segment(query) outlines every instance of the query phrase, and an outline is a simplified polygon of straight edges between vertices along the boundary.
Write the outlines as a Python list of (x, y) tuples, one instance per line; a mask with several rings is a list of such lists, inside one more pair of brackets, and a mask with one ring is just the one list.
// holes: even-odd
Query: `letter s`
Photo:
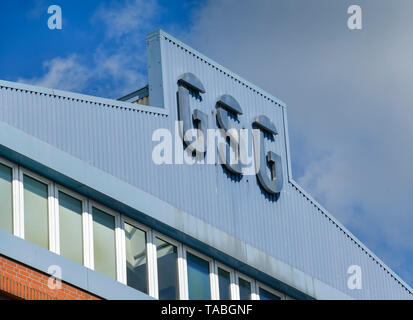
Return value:
[[(217, 115), (216, 115), (219, 127), (225, 131), (224, 134), (230, 138), (230, 144), (226, 143), (224, 147), (222, 146), (218, 146), (219, 155), (221, 162), (226, 169), (235, 174), (242, 174), (242, 168), (239, 157), (239, 137), (238, 133), (228, 119), (229, 118), (228, 114), (229, 112), (236, 116), (242, 114), (242, 110), (238, 102), (231, 95), (225, 94), (218, 99), (216, 107), (217, 109)], [(235, 161), (231, 161), (230, 156), (230, 150), (231, 146), (235, 154)]]

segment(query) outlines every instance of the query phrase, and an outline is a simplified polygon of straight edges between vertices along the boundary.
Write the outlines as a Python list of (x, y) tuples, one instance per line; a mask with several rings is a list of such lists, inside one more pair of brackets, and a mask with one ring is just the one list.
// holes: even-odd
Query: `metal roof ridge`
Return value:
[(319, 203), (307, 192), (293, 179), (289, 177), (289, 182), (301, 193), (328, 218), (338, 227), (360, 247), (367, 254), (374, 260), (382, 266), (395, 280), (399, 282), (401, 286), (405, 288), (413, 296), (413, 289), (403, 280), (386, 264), (379, 258), (360, 240), (350, 231), (326, 209)]
[(146, 36), (147, 40), (156, 36), (162, 36), (169, 40), (173, 42), (177, 45), (190, 52), (197, 57), (207, 63), (216, 68), (220, 70), (237, 81), (248, 87), (252, 90), (255, 91), (273, 102), (286, 109), (287, 104), (278, 98), (261, 88), (242, 77), (235, 73), (213, 60), (174, 37), (161, 29), (159, 29), (151, 33)]
[(123, 108), (132, 111), (137, 111), (155, 114), (164, 115), (169, 115), (168, 111), (163, 108), (148, 106), (141, 105), (133, 103), (125, 102), (107, 98), (100, 97), (78, 93), (67, 91), (49, 88), (14, 82), (4, 80), (0, 80), (0, 87), (2, 87), (19, 90), (38, 93), (56, 97), (59, 97), (76, 100), (105, 105), (107, 106)]

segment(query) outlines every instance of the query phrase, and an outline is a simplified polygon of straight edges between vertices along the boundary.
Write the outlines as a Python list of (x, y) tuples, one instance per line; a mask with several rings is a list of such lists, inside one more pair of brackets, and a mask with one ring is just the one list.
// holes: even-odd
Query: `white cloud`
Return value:
[(104, 4), (97, 9), (91, 20), (92, 25), (102, 26), (105, 31), (104, 39), (93, 52), (82, 54), (73, 53), (65, 57), (57, 57), (43, 63), (44, 73), (40, 76), (29, 79), (18, 79), (19, 82), (60, 89), (80, 92), (113, 98), (117, 98), (144, 85), (146, 77), (145, 44), (145, 35), (153, 29), (152, 22), (158, 9), (157, 0), (127, 0), (123, 2), (113, 2), (108, 5)]
[(44, 62), (43, 66), (46, 72), (40, 77), (28, 79), (21, 78), (17, 81), (24, 83), (34, 84), (39, 86), (51, 88), (58, 88), (70, 91), (80, 91), (86, 86), (91, 77), (91, 71), (82, 63), (76, 55), (72, 55), (66, 58), (55, 58), (49, 61)]
[(106, 36), (110, 38), (114, 38), (118, 39), (126, 35), (135, 34), (139, 34), (147, 30), (148, 24), (155, 14), (160, 9), (155, 1), (133, 0), (127, 0), (122, 2), (113, 2), (109, 5), (101, 5), (92, 18), (93, 21), (104, 24), (106, 29)]

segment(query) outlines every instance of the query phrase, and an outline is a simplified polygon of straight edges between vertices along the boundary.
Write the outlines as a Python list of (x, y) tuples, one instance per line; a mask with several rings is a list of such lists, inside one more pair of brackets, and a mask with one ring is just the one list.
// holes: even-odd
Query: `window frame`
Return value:
[(154, 272), (153, 276), (154, 290), (154, 298), (159, 299), (158, 269), (157, 262), (157, 251), (155, 239), (157, 238), (174, 246), (177, 248), (177, 255), (178, 289), (178, 300), (188, 300), (188, 294), (186, 272), (186, 259), (184, 259), (184, 253), (183, 244), (178, 241), (155, 230), (151, 230), (152, 238), (153, 254)]
[(89, 268), (95, 271), (94, 258), (94, 251), (93, 218), (93, 207), (101, 211), (114, 217), (115, 219), (115, 239), (114, 237), (115, 245), (115, 272), (116, 276), (114, 279), (124, 284), (124, 276), (122, 272), (122, 241), (121, 237), (124, 236), (123, 226), (121, 224), (120, 213), (108, 207), (93, 200), (89, 199), (88, 204), (88, 219), (89, 245)]
[(236, 294), (237, 287), (235, 279), (236, 274), (235, 270), (218, 261), (214, 260), (214, 272), (216, 276), (216, 285), (215, 283), (216, 289), (216, 296), (217, 300), (221, 300), (220, 296), (219, 295), (219, 281), (218, 268), (228, 272), (230, 273), (230, 300), (237, 300), (237, 292)]
[(49, 245), (47, 249), (48, 250), (56, 254), (56, 241), (57, 237), (56, 230), (56, 210), (55, 206), (56, 204), (55, 197), (54, 182), (30, 170), (23, 167), (19, 167), (19, 178), (21, 185), (20, 197), (19, 206), (20, 230), (22, 238), (26, 240), (25, 237), (25, 222), (24, 199), (24, 176), (27, 176), (43, 184), (47, 185), (48, 197), (47, 195), (48, 223), (48, 239)]
[(87, 235), (87, 227), (88, 201), (87, 197), (83, 196), (78, 193), (56, 183), (55, 184), (54, 188), (55, 194), (55, 210), (56, 232), (56, 253), (61, 255), (60, 250), (60, 227), (59, 192), (64, 193), (82, 202), (82, 245), (83, 265), (88, 267), (89, 251), (89, 243)]
[(240, 300), (239, 277), (246, 281), (250, 282), (251, 286), (251, 293), (250, 300), (259, 300), (259, 296), (257, 292), (257, 289), (256, 280), (236, 270), (235, 275), (237, 291), (237, 295), (238, 299), (236, 300)]
[(186, 269), (185, 267), (186, 274), (185, 275), (186, 286), (187, 300), (189, 300), (189, 285), (188, 281), (187, 264), (187, 253), (197, 256), (197, 257), (206, 261), (209, 263), (209, 276), (210, 296), (210, 300), (217, 300), (217, 289), (216, 285), (217, 281), (217, 273), (215, 273), (214, 263), (214, 259), (203, 254), (185, 245), (183, 246), (184, 252), (183, 251)]
[(16, 236), (21, 237), (21, 222), (20, 224), (21, 216), (19, 208), (20, 206), (19, 198), (20, 190), (19, 169), (19, 166), (4, 158), (0, 156), (0, 164), (1, 164), (11, 169), (12, 173), (11, 189), (12, 199), (12, 234)]
[(260, 288), (266, 291), (267, 291), (272, 294), (279, 297), (281, 301), (282, 300), (286, 300), (285, 296), (286, 295), (258, 281), (256, 281), (257, 283), (257, 293), (259, 300), (261, 300), (260, 293)]
[[(126, 246), (125, 223), (126, 223), (146, 233), (145, 243), (146, 251), (147, 267), (146, 265), (147, 273), (147, 282), (148, 290), (147, 294), (155, 298), (154, 291), (154, 274), (153, 270), (154, 266), (153, 262), (152, 233), (152, 229), (146, 226), (127, 216), (120, 214), (121, 232), (121, 250), (120, 255), (122, 260), (121, 269), (122, 276), (120, 281), (126, 285), (127, 285), (127, 276), (126, 253)], [(156, 250), (155, 253), (156, 256)]]

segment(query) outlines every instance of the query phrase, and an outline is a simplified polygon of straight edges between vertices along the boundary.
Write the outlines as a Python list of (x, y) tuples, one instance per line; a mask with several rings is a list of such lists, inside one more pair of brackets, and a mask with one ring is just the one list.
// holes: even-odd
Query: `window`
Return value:
[(282, 299), (278, 296), (260, 287), (259, 290), (260, 301), (261, 300), (280, 300)]
[(189, 299), (194, 300), (207, 300), (211, 299), (210, 283), (209, 270), (209, 262), (194, 255), (188, 252), (187, 253), (187, 262), (188, 284), (188, 289)]
[(289, 297), (212, 259), (197, 253), (179, 243), (144, 226), (72, 191), (42, 177), (0, 158), (0, 229), (14, 234), (40, 246), (121, 282), (135, 289), (163, 300), (189, 299), (198, 300), (218, 299), (225, 300), (235, 299), (248, 300), (254, 299), (269, 300), (279, 300)]
[(13, 219), (12, 196), (12, 169), (0, 163), (0, 229), (1, 229), (10, 233), (13, 233)]
[(126, 223), (124, 224), (125, 230), (126, 260), (127, 285), (132, 287), (138, 290), (143, 292), (148, 293), (147, 270), (147, 262), (146, 239), (146, 233), (135, 227)]
[(177, 251), (177, 247), (166, 242), (158, 238), (155, 238), (155, 242), (157, 250), (157, 269), (158, 277), (159, 299), (162, 300), (176, 300), (179, 294), (177, 260), (178, 256)]
[(59, 221), (60, 243), (60, 254), (65, 257), (80, 264), (83, 264), (83, 247), (82, 224), (82, 201), (79, 200), (63, 192), (59, 191), (58, 195), (59, 207)]
[(49, 248), (48, 219), (48, 185), (32, 178), (26, 175), (23, 176), (24, 194), (24, 231), (25, 233), (24, 238), (29, 241), (34, 243), (47, 249)]
[(100, 210), (94, 207), (92, 208), (93, 221), (93, 227), (94, 261), (94, 270), (106, 275), (116, 280), (116, 260), (115, 237), (115, 217)]
[(248, 281), (241, 278), (240, 277), (238, 282), (239, 288), (240, 300), (251, 300), (251, 292), (252, 294), (251, 287), (251, 283)]
[(231, 276), (230, 272), (227, 271), (218, 267), (218, 274), (219, 294), (219, 299), (222, 300), (230, 300), (231, 298)]

